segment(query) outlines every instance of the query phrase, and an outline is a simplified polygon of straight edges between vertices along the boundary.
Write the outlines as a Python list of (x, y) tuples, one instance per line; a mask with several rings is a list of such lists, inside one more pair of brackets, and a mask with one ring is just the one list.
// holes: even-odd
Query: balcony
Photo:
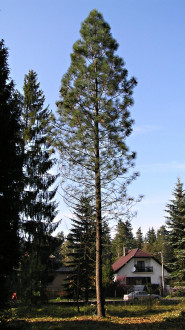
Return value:
[(134, 265), (135, 270), (133, 271), (136, 272), (153, 272), (153, 266), (139, 267), (138, 267), (137, 263), (136, 265)]

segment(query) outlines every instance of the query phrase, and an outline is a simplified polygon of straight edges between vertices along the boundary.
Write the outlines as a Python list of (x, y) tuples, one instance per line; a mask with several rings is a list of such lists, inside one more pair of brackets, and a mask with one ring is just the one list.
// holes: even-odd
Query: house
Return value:
[(126, 288), (127, 291), (132, 290), (143, 290), (145, 286), (150, 285), (157, 285), (169, 291), (169, 286), (166, 285), (168, 277), (168, 271), (165, 266), (161, 264), (159, 260), (156, 259), (153, 255), (143, 251), (140, 249), (134, 249), (128, 252), (128, 249), (124, 248), (124, 253), (112, 266), (114, 273), (114, 281), (119, 283)]
[(51, 275), (51, 280), (49, 284), (47, 285), (46, 292), (49, 299), (54, 298), (61, 296), (65, 293), (65, 286), (67, 282), (68, 281), (69, 281), (71, 276), (73, 272), (70, 268), (64, 265), (61, 266), (61, 267), (53, 271)]

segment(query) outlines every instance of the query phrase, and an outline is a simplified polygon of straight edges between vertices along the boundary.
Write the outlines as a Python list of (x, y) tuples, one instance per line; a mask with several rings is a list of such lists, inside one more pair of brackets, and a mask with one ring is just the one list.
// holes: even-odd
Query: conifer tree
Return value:
[(113, 272), (112, 267), (113, 262), (112, 259), (112, 250), (111, 252), (112, 247), (112, 243), (111, 238), (110, 229), (106, 221), (103, 221), (102, 238), (102, 273), (103, 283), (104, 287), (112, 283)]
[(94, 287), (95, 277), (95, 223), (94, 212), (88, 197), (83, 197), (82, 195), (79, 206), (76, 207), (74, 211), (74, 217), (72, 220), (72, 228), (68, 237), (68, 254), (67, 252), (68, 260), (68, 266), (73, 270), (73, 274), (71, 278), (70, 285), (68, 288), (68, 294), (73, 296), (75, 291), (75, 297), (78, 303), (79, 298), (83, 299), (87, 302), (89, 298), (89, 294), (90, 288)]
[(115, 260), (122, 256), (124, 252), (124, 248), (133, 249), (135, 246), (135, 242), (130, 221), (128, 220), (125, 221), (119, 220), (117, 225), (117, 229), (116, 234), (113, 240), (112, 245), (113, 249), (114, 259)]
[(48, 259), (50, 252), (51, 235), (58, 225), (54, 221), (57, 213), (56, 209), (57, 205), (54, 199), (57, 187), (53, 188), (56, 180), (56, 175), (52, 175), (50, 171), (56, 161), (52, 156), (52, 149), (47, 138), (49, 126), (50, 110), (44, 107), (45, 98), (37, 80), (37, 74), (32, 70), (25, 76), (24, 83), (24, 105), (22, 117), (23, 126), (24, 152), (24, 182), (25, 186), (23, 204), (24, 202), (24, 208), (22, 224), (22, 232), (24, 239), (24, 250), (22, 262), (22, 267), (31, 268), (21, 273), (26, 277), (25, 280), (28, 284), (30, 278), (31, 284), (27, 294), (31, 300), (33, 292), (43, 291), (46, 280), (46, 271)]
[(169, 235), (168, 239), (169, 241), (169, 247), (172, 247), (172, 257), (169, 265), (172, 270), (171, 276), (177, 284), (184, 285), (185, 283), (185, 192), (183, 188), (183, 184), (178, 177), (178, 180), (176, 186), (173, 193), (174, 198), (167, 205), (166, 212), (168, 213), (166, 222)]
[[(165, 264), (168, 264), (170, 261), (172, 253), (172, 247), (168, 244), (169, 242), (169, 234), (165, 225), (162, 225), (157, 231), (157, 235), (155, 245), (156, 256), (161, 262), (161, 252), (163, 253), (164, 261)], [(158, 252), (158, 257), (157, 255)]]
[(61, 169), (63, 178), (70, 180), (70, 184), (65, 186), (65, 198), (71, 199), (78, 198), (79, 191), (86, 188), (94, 198), (96, 218), (96, 279), (97, 313), (99, 317), (104, 316), (104, 309), (102, 285), (102, 211), (116, 218), (116, 210), (120, 215), (125, 212), (127, 185), (138, 175), (129, 171), (134, 165), (135, 153), (130, 152), (125, 139), (131, 134), (133, 121), (130, 117), (129, 109), (133, 102), (132, 95), (136, 82), (135, 78), (128, 79), (128, 74), (123, 61), (116, 53), (119, 44), (112, 37), (109, 26), (97, 10), (92, 10), (87, 18), (82, 24), (80, 32), (81, 37), (73, 46), (73, 52), (71, 56), (71, 64), (67, 72), (63, 77), (60, 92), (61, 98), (58, 103), (58, 119), (55, 123), (54, 142), (61, 156)]
[(156, 239), (157, 239), (155, 230), (152, 226), (147, 232), (145, 236), (143, 247), (144, 250), (148, 252), (153, 253), (155, 251), (155, 247)]
[(14, 84), (9, 75), (8, 58), (8, 52), (2, 39), (0, 42), (0, 209), (1, 219), (0, 242), (0, 294), (1, 292), (0, 306), (3, 306), (8, 296), (7, 280), (9, 275), (12, 271), (13, 267), (17, 265), (19, 254), (19, 234), (18, 236), (19, 225), (20, 200), (22, 173), (21, 135), (20, 119), (21, 111), (21, 100), (18, 93), (15, 90)]
[(139, 227), (136, 233), (136, 238), (135, 239), (136, 243), (136, 247), (140, 249), (142, 249), (143, 243), (144, 242), (143, 235), (141, 228), (142, 227)]

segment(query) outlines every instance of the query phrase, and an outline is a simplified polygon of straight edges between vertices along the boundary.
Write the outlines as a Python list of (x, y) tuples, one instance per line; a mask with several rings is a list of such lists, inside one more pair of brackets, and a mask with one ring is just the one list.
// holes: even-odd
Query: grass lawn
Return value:
[(150, 305), (149, 304), (125, 305), (123, 302), (118, 305), (105, 305), (106, 311), (106, 317), (102, 319), (98, 319), (95, 314), (96, 306), (94, 305), (80, 307), (80, 312), (78, 315), (76, 307), (72, 306), (58, 305), (46, 305), (32, 308), (31, 313), (26, 306), (17, 306), (8, 311), (7, 310), (6, 320), (2, 321), (0, 327), (4, 329), (62, 329), (68, 330), (73, 329), (77, 330), (98, 329), (102, 330), (107, 329), (109, 330), (120, 329), (185, 329), (185, 299), (179, 300), (173, 300), (163, 299)]

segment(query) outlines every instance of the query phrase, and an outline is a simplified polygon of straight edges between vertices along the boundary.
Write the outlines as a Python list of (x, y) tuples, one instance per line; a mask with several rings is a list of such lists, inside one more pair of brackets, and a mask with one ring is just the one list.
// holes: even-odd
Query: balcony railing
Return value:
[(136, 265), (134, 265), (135, 269), (134, 273), (135, 272), (153, 272), (153, 266), (139, 267)]

